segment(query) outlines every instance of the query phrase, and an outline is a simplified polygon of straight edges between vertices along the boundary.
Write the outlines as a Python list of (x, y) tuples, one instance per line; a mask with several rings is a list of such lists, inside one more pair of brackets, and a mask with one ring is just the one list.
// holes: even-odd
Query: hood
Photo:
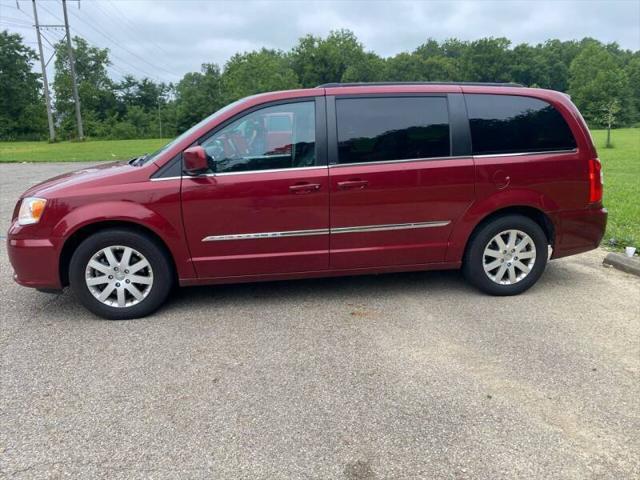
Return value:
[(80, 186), (86, 187), (92, 184), (103, 186), (118, 183), (127, 183), (138, 180), (139, 175), (136, 174), (146, 169), (146, 165), (141, 167), (130, 165), (127, 161), (121, 162), (110, 162), (70, 172), (48, 179), (29, 188), (21, 197), (32, 196), (47, 198), (53, 197), (56, 193), (66, 189)]

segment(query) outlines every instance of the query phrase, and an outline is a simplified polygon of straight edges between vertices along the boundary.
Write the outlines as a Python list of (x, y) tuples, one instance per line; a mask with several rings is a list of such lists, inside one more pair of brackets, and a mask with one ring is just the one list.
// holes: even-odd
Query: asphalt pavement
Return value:
[(117, 322), (100, 320), (83, 309), (69, 291), (53, 296), (15, 285), (3, 242), (16, 199), (29, 185), (82, 164), (0, 164), (0, 214), (3, 239), (0, 254), (0, 478), (34, 478), (399, 479), (403, 478), (448, 479), (637, 479), (640, 475), (640, 278), (602, 266), (604, 249), (552, 262), (538, 284), (521, 296), (504, 298), (487, 297), (468, 286), (458, 272), (432, 272), (190, 288), (179, 290), (165, 307), (151, 318)]

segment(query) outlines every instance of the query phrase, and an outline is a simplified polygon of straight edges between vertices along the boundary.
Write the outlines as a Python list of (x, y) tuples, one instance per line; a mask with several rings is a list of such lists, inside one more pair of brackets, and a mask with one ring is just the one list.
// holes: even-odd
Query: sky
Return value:
[[(216, 63), (222, 66), (234, 53), (263, 48), (288, 50), (305, 34), (325, 36), (332, 30), (343, 28), (352, 30), (367, 49), (385, 57), (404, 51), (411, 51), (431, 37), (440, 41), (450, 38), (469, 40), (492, 36), (509, 38), (514, 43), (539, 43), (551, 38), (570, 40), (590, 36), (605, 42), (616, 42), (626, 49), (640, 50), (640, 0), (540, 0), (536, 1), (486, 0), (432, 1), (292, 1), (90, 0), (69, 0), (67, 4), (72, 35), (80, 35), (93, 44), (110, 50), (111, 65), (109, 71), (112, 78), (119, 79), (126, 73), (166, 82), (177, 81), (187, 72), (200, 70), (201, 63)], [(23, 35), (28, 45), (37, 50), (31, 0), (0, 0), (0, 27)], [(61, 0), (37, 0), (40, 24), (53, 25), (64, 23)], [(63, 38), (63, 29), (47, 28), (42, 32), (51, 43)], [(45, 59), (51, 57), (52, 47), (45, 41)], [(53, 76), (52, 60), (47, 70)]]

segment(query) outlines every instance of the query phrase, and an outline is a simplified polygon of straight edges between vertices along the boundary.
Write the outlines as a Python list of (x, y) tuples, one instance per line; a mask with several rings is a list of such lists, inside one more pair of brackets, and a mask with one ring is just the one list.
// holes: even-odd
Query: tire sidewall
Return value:
[[(471, 240), (464, 260), (463, 269), (466, 278), (478, 288), (486, 293), (501, 296), (515, 295), (525, 291), (535, 284), (542, 274), (546, 266), (548, 255), (548, 240), (542, 228), (534, 221), (527, 217), (519, 215), (507, 215), (496, 219), (480, 227), (474, 234)], [(511, 285), (500, 285), (491, 280), (484, 271), (483, 261), (484, 251), (488, 243), (499, 233), (510, 229), (517, 229), (529, 235), (533, 241), (536, 249), (536, 258), (533, 269), (523, 280)]]
[[(82, 242), (75, 251), (71, 259), (69, 269), (69, 280), (71, 289), (85, 307), (98, 316), (112, 320), (123, 320), (143, 317), (157, 310), (166, 299), (173, 284), (173, 276), (167, 256), (163, 250), (155, 241), (140, 233), (124, 230), (110, 229), (94, 234)], [(86, 284), (85, 277), (86, 266), (95, 253), (104, 247), (119, 245), (130, 247), (140, 252), (149, 262), (153, 271), (154, 281), (149, 294), (138, 304), (123, 308), (112, 307), (102, 303), (94, 297)]]

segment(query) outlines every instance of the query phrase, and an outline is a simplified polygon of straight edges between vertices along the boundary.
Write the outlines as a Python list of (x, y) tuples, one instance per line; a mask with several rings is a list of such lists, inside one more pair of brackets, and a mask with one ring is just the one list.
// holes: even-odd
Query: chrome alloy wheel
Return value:
[(130, 247), (116, 245), (103, 248), (93, 255), (87, 265), (85, 272), (85, 281), (89, 290), (97, 300), (108, 306), (121, 308), (134, 306), (146, 298), (153, 285), (153, 271), (149, 262), (141, 253)]
[(525, 233), (519, 230), (505, 230), (492, 238), (485, 248), (483, 255), (483, 267), (486, 274), (493, 282), (503, 285), (512, 285), (524, 279), (530, 272), (535, 264), (536, 256), (536, 249), (533, 239)]

